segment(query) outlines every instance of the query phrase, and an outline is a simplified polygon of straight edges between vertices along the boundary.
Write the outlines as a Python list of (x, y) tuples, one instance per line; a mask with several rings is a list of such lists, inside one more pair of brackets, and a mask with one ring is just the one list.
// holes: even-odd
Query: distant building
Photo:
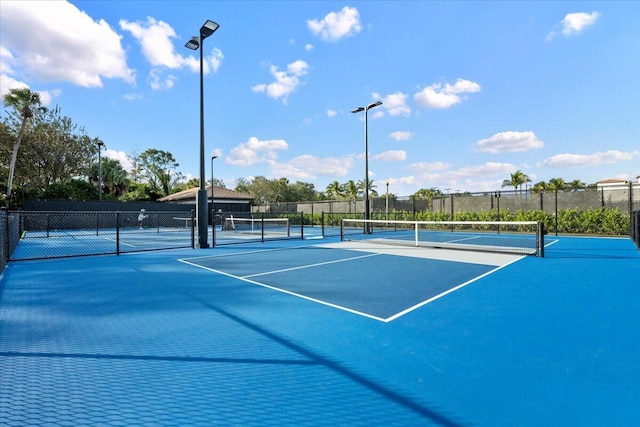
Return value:
[[(250, 194), (239, 192), (222, 187), (213, 186), (214, 206), (216, 210), (221, 209), (225, 212), (250, 212), (253, 198)], [(160, 198), (157, 202), (196, 205), (196, 195), (200, 188), (191, 188), (186, 190)], [(211, 208), (211, 196), (212, 186), (206, 186), (209, 208)]]
[[(620, 202), (629, 200), (629, 192), (630, 182), (625, 180), (617, 179), (606, 179), (596, 183), (597, 190), (601, 193), (603, 200), (610, 202)], [(640, 183), (637, 179), (636, 182), (631, 184), (634, 196), (640, 193)]]

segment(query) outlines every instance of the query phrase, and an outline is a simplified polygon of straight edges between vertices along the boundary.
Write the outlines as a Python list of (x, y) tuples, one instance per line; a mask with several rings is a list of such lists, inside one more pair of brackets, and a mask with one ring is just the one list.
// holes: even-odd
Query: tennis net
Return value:
[(225, 218), (225, 230), (248, 234), (269, 235), (290, 236), (290, 222), (289, 218), (249, 218), (235, 217), (231, 217)]
[(353, 219), (343, 219), (341, 223), (341, 241), (364, 240), (369, 243), (408, 246), (495, 252), (522, 254), (544, 256), (544, 228), (541, 222), (529, 221), (397, 221)]

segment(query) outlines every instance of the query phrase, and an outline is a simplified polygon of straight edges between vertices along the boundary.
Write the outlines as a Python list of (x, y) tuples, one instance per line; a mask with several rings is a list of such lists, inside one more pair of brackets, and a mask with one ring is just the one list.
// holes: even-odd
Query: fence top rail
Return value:
[(342, 221), (358, 222), (374, 224), (387, 224), (391, 223), (398, 224), (433, 224), (456, 225), (479, 225), (490, 224), (513, 225), (531, 225), (538, 224), (538, 221), (423, 221), (415, 220), (417, 221), (401, 220), (369, 220), (354, 218), (343, 218)]

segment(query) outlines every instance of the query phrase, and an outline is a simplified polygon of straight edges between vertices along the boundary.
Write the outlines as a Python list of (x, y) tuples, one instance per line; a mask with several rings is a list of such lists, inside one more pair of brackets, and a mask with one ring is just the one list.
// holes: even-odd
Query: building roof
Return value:
[[(231, 200), (250, 201), (254, 199), (250, 194), (239, 192), (222, 187), (215, 186), (213, 189), (214, 193), (214, 198), (217, 200)], [(176, 202), (190, 200), (195, 200), (199, 188), (192, 188), (157, 199), (160, 202)], [(211, 186), (206, 186), (207, 198), (211, 198)]]
[(624, 184), (628, 182), (628, 181), (620, 179), (606, 179), (604, 180), (599, 181), (595, 184)]

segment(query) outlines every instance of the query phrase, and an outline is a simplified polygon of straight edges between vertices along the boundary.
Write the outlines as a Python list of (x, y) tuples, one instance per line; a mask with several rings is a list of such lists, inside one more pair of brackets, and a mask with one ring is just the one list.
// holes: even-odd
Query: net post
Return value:
[(340, 240), (343, 241), (344, 241), (344, 219), (341, 219), (340, 222)]
[[(300, 222), (301, 226), (300, 230), (301, 236), (301, 240), (304, 240), (304, 214), (301, 210), (300, 215)], [(287, 220), (287, 237), (290, 237), (290, 222), (288, 217)], [(311, 220), (313, 221), (313, 217), (310, 218), (312, 218)]]
[(418, 221), (416, 221), (414, 225), (415, 242), (415, 246), (418, 247), (419, 245), (419, 231)]
[(195, 213), (193, 209), (191, 211), (191, 246), (193, 250), (195, 247), (195, 239), (194, 235), (195, 231)]
[(537, 229), (538, 227), (537, 238), (537, 253), (538, 257), (544, 258), (545, 256), (545, 241), (544, 237), (545, 233), (544, 223), (542, 222), (538, 222)]
[(325, 236), (325, 212), (323, 211), (321, 211), (321, 234), (324, 238)]
[(213, 207), (211, 210), (211, 215), (212, 233), (212, 242), (211, 247), (215, 247), (215, 210)]

